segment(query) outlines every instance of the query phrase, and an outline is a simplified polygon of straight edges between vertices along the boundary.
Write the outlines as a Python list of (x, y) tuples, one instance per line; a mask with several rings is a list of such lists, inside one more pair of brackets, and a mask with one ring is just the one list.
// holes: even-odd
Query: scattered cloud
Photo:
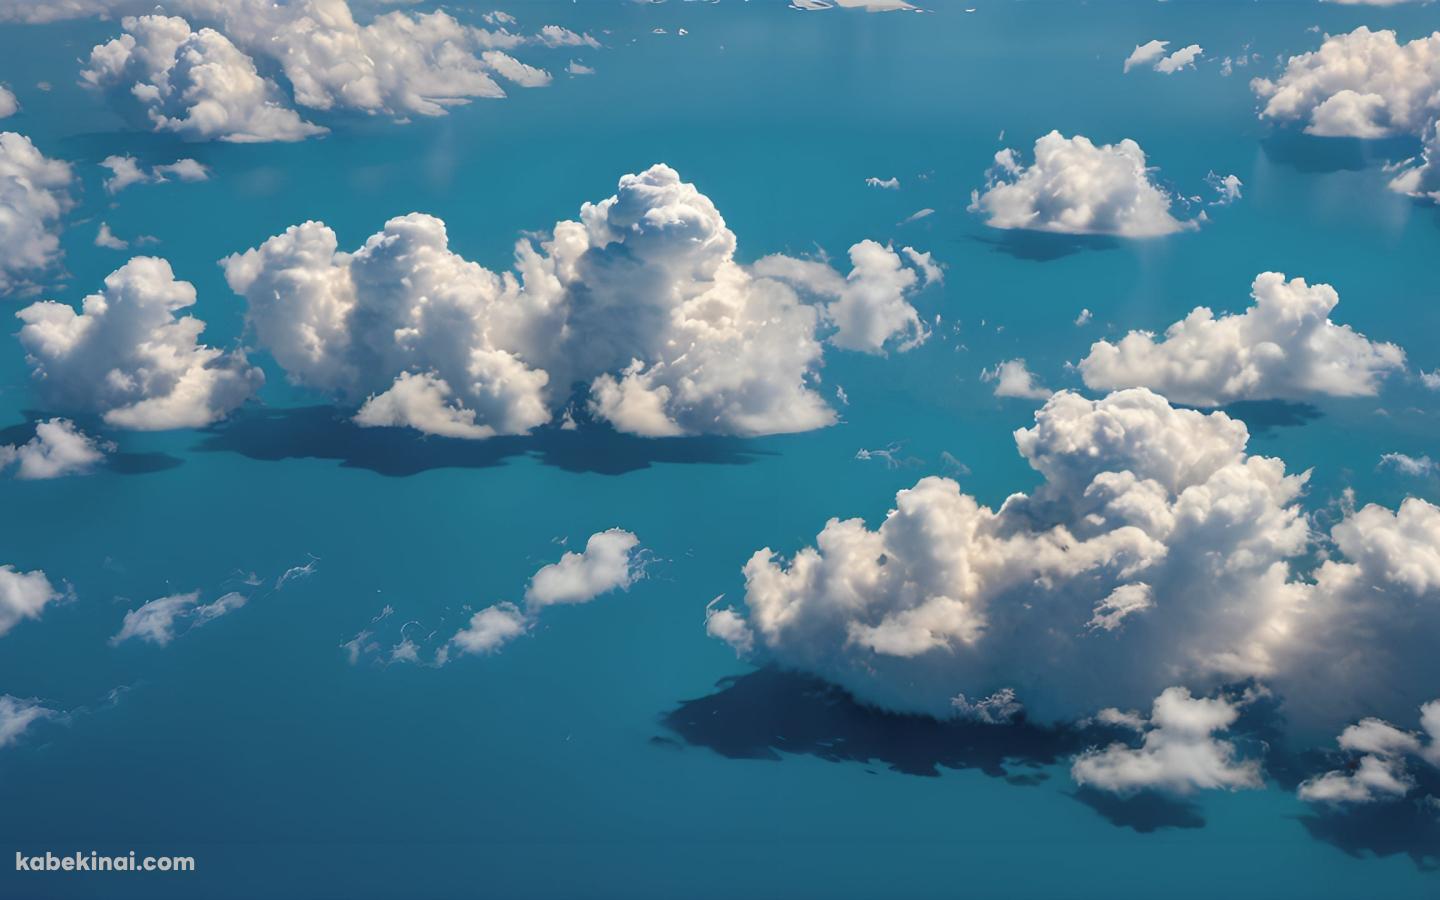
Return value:
[(0, 136), (0, 295), (29, 285), (29, 277), (47, 268), (60, 257), (59, 235), (60, 219), (71, 207), (70, 188), (74, 178), (68, 163), (44, 156), (26, 136), (13, 132), (2, 132)]
[(121, 630), (110, 639), (112, 646), (134, 639), (160, 646), (166, 646), (177, 636), (176, 632), (183, 624), (188, 631), (244, 606), (248, 598), (238, 593), (227, 593), (209, 604), (199, 604), (200, 591), (170, 595), (150, 601), (125, 614)]
[(24, 480), (38, 480), (87, 473), (102, 461), (108, 448), (81, 432), (71, 421), (59, 417), (36, 423), (34, 438), (21, 445), (0, 445), (0, 473), (12, 465), (16, 466), (15, 477)]
[(1027, 367), (1024, 359), (1013, 359), (1001, 363), (992, 369), (982, 370), (981, 377), (983, 381), (995, 383), (994, 395), (998, 397), (1036, 399), (1047, 399), (1053, 392), (1038, 383)]
[(0, 636), (4, 636), (24, 619), (38, 619), (47, 605), (61, 599), (63, 594), (54, 587), (43, 571), (37, 570), (26, 572), (19, 571), (12, 565), (2, 565), (0, 569)]

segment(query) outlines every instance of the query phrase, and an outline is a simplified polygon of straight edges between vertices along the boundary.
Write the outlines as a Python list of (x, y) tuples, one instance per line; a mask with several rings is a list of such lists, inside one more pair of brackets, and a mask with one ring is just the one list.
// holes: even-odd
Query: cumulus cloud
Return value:
[(1124, 62), (1123, 70), (1126, 74), (1134, 67), (1150, 64), (1163, 58), (1169, 42), (1155, 39), (1142, 44), (1137, 45)]
[(170, 131), (192, 140), (218, 140), (236, 142), (296, 141), (326, 132), (325, 128), (306, 122), (287, 104), (276, 83), (259, 75), (253, 59), (237, 48), (225, 35), (208, 27), (194, 31), (184, 18), (159, 15), (149, 15), (122, 19), (123, 35), (92, 49), (87, 68), (81, 72), (82, 82), (92, 87), (109, 89), (138, 103), (155, 131)]
[(1185, 68), (1194, 68), (1194, 62), (1203, 52), (1203, 48), (1197, 44), (1191, 44), (1167, 56), (1156, 63), (1154, 67), (1155, 71), (1165, 74), (1170, 74)]
[(1078, 366), (1086, 386), (1096, 389), (1147, 387), (1183, 404), (1213, 406), (1249, 399), (1298, 399), (1316, 396), (1370, 396), (1376, 394), (1385, 375), (1404, 370), (1405, 353), (1393, 344), (1373, 342), (1346, 325), (1338, 325), (1329, 319), (1340, 298), (1329, 284), (1308, 285), (1301, 277), (1288, 280), (1281, 273), (1269, 272), (1258, 275), (1252, 285), (1253, 305), (1243, 313), (1216, 316), (1210, 308), (1199, 307), (1167, 329), (1162, 340), (1147, 331), (1132, 331), (1116, 344), (1099, 340)]
[(38, 619), (47, 605), (61, 599), (63, 595), (53, 586), (43, 571), (20, 572), (13, 565), (2, 565), (0, 569), (0, 636), (4, 636), (20, 622), (25, 619)]
[(129, 243), (115, 235), (108, 224), (102, 221), (99, 226), (93, 244), (98, 247), (115, 250), (123, 250), (129, 247)]
[(1013, 359), (998, 364), (995, 368), (982, 371), (981, 376), (983, 381), (995, 383), (994, 396), (1001, 397), (1035, 399), (1047, 399), (1053, 392), (1038, 383), (1033, 373), (1028, 370), (1024, 359)]
[(1404, 798), (1416, 785), (1409, 769), (1410, 758), (1415, 757), (1440, 767), (1440, 700), (1428, 702), (1421, 707), (1420, 723), (1426, 739), (1412, 732), (1402, 730), (1381, 719), (1367, 718), (1345, 728), (1336, 741), (1349, 762), (1345, 768), (1329, 771), (1306, 780), (1299, 786), (1298, 795), (1306, 801), (1334, 804), (1367, 803)]
[(1153, 237), (1195, 227), (1194, 221), (1180, 221), (1171, 214), (1172, 196), (1152, 181), (1143, 150), (1132, 139), (1098, 146), (1082, 135), (1067, 139), (1055, 130), (1035, 141), (1033, 164), (1026, 166), (1015, 151), (1008, 148), (997, 153), (984, 190), (972, 192), (970, 210), (984, 215), (991, 227), (1079, 234), (1107, 234), (1134, 238)]
[(264, 380), (261, 371), (248, 365), (242, 352), (225, 352), (198, 342), (206, 323), (193, 317), (176, 315), (196, 302), (194, 286), (176, 279), (167, 260), (138, 256), (105, 278), (104, 290), (85, 298), (80, 312), (59, 302), (45, 301), (28, 306), (16, 314), (25, 324), (18, 333), (43, 398), (58, 409), (97, 413), (111, 426), (142, 430), (202, 427), (217, 421), (244, 402)]
[(1431, 126), (1420, 156), (1401, 165), (1399, 172), (1389, 185), (1392, 190), (1420, 199), (1440, 202), (1440, 119), (1436, 124)]
[(1212, 205), (1222, 206), (1228, 205), (1241, 198), (1242, 194), (1243, 183), (1239, 177), (1233, 174), (1221, 176), (1212, 171), (1206, 176), (1206, 182), (1216, 191), (1217, 196)]
[(18, 100), (12, 91), (6, 85), (0, 85), (0, 118), (6, 118), (13, 115), (20, 110), (20, 106)]
[(134, 184), (157, 183), (168, 181), (172, 177), (182, 181), (192, 182), (209, 180), (209, 168), (191, 158), (182, 158), (172, 163), (153, 166), (148, 172), (133, 156), (112, 155), (101, 161), (100, 165), (113, 173), (105, 181), (104, 185), (107, 192), (113, 195)]
[[(883, 708), (948, 716), (956, 693), (985, 698), (1009, 687), (1035, 721), (1074, 721), (1104, 707), (1133, 708), (1173, 686), (1206, 693), (1226, 684), (1255, 678), (1275, 690), (1296, 733), (1316, 733), (1367, 711), (1403, 708), (1440, 679), (1428, 637), (1440, 626), (1440, 508), (1411, 497), (1396, 512), (1373, 505), (1348, 515), (1325, 535), (1315, 535), (1298, 502), (1309, 473), (1290, 474), (1281, 460), (1250, 455), (1245, 425), (1222, 414), (1176, 409), (1150, 391), (1132, 388), (1094, 401), (1069, 392), (1056, 393), (1036, 414), (1034, 427), (1016, 431), (1017, 447), (1042, 480), (1032, 494), (1014, 493), (997, 509), (986, 507), (948, 478), (927, 477), (897, 495), (895, 507), (873, 530), (862, 519), (830, 519), (813, 545), (786, 559), (763, 547), (745, 564), (745, 606), (710, 631), (759, 658), (818, 675)], [(1329, 558), (1311, 570), (1305, 560), (1322, 548)]]
[(1299, 122), (1309, 134), (1332, 137), (1376, 138), (1397, 135), (1421, 135), (1440, 115), (1440, 32), (1401, 44), (1393, 30), (1373, 31), (1363, 26), (1347, 34), (1327, 35), (1318, 50), (1291, 57), (1276, 80), (1257, 78), (1251, 82), (1252, 89), (1264, 103), (1260, 116), (1280, 122)]
[(624, 177), (614, 197), (581, 207), (579, 221), (559, 221), (544, 240), (517, 243), (514, 272), (493, 273), (451, 251), (443, 221), (419, 213), (393, 219), (354, 253), (341, 252), (334, 232), (322, 223), (307, 222), (223, 262), (230, 286), (247, 299), (253, 333), (294, 381), (360, 407), (360, 424), (407, 426), (431, 433), (473, 438), (523, 433), (554, 420), (577, 384), (591, 413), (622, 431), (648, 436), (719, 433), (747, 435), (808, 430), (833, 423), (834, 413), (814, 389), (826, 334), (834, 345), (872, 351), (913, 346), (925, 332), (905, 297), (940, 272), (927, 254), (898, 253), (868, 241), (851, 248), (852, 271), (845, 276), (823, 263), (772, 257), (748, 268), (735, 261), (736, 239), (709, 199), (667, 166)]
[(109, 640), (113, 646), (133, 639), (159, 646), (168, 645), (177, 635), (177, 630), (183, 625), (188, 631), (244, 606), (248, 599), (239, 593), (227, 593), (209, 604), (199, 604), (200, 591), (162, 597), (148, 602), (125, 614), (121, 629)]
[(1414, 476), (1427, 476), (1433, 474), (1437, 469), (1437, 463), (1427, 455), (1416, 457), (1396, 452), (1382, 454), (1380, 461), (1381, 467), (1390, 467), (1404, 474)]
[(67, 163), (44, 156), (26, 136), (13, 132), (2, 132), (0, 136), (0, 295), (26, 285), (28, 277), (52, 264), (60, 255), (58, 231), (61, 217), (71, 206), (69, 189), (73, 179), (70, 167)]
[(1151, 65), (1154, 70), (1169, 75), (1186, 67), (1193, 68), (1194, 62), (1204, 51), (1198, 44), (1191, 44), (1166, 56), (1169, 41), (1152, 40), (1144, 44), (1137, 45), (1124, 62), (1123, 71), (1127, 73), (1137, 66)]
[(67, 475), (87, 473), (103, 460), (106, 448), (82, 432), (70, 420), (53, 418), (36, 424), (35, 437), (25, 443), (18, 445), (0, 445), (0, 472), (12, 465), (16, 466), (15, 477), (28, 480), (48, 479)]
[[(549, 606), (584, 604), (615, 590), (627, 590), (644, 572), (639, 540), (634, 534), (616, 527), (590, 536), (582, 552), (566, 552), (559, 561), (542, 567), (531, 579), (526, 591), (524, 609), (512, 603), (502, 602), (480, 610), (473, 615), (466, 627), (454, 635), (449, 644), (462, 653), (490, 654), (530, 630), (543, 610)], [(436, 662), (442, 665), (448, 657), (448, 650), (443, 648)]]
[(38, 700), (19, 698), (8, 694), (0, 695), (0, 749), (15, 744), (34, 723), (59, 716), (60, 712), (43, 706)]
[(1155, 699), (1149, 719), (1109, 708), (1104, 719), (1129, 721), (1143, 734), (1138, 748), (1116, 742), (1103, 749), (1091, 749), (1075, 758), (1070, 772), (1076, 783), (1112, 792), (1129, 793), (1139, 790), (1160, 790), (1184, 795), (1198, 789), (1236, 789), (1261, 787), (1259, 761), (1241, 759), (1234, 745), (1215, 736), (1232, 726), (1240, 714), (1236, 704), (1224, 697), (1196, 698), (1184, 687), (1170, 687)]

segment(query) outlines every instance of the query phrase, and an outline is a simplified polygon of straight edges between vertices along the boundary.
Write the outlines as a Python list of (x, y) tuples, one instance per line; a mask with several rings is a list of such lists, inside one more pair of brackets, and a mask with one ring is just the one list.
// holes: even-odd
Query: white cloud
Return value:
[(1420, 156), (1403, 164), (1395, 178), (1388, 184), (1391, 190), (1417, 198), (1440, 202), (1440, 119), (1436, 124), (1431, 126)]
[(486, 50), (482, 55), (486, 64), (503, 77), (521, 87), (531, 88), (547, 86), (553, 80), (549, 73), (542, 69), (528, 65), (499, 50)]
[[(1092, 749), (1075, 758), (1070, 773), (1079, 784), (1120, 793), (1151, 789), (1183, 794), (1199, 789), (1226, 789), (1257, 788), (1262, 785), (1259, 763), (1239, 758), (1235, 745), (1215, 736), (1229, 728), (1238, 717), (1238, 706), (1225, 698), (1195, 698), (1183, 687), (1169, 687), (1155, 699), (1149, 722), (1139, 726), (1144, 732), (1139, 748), (1116, 742), (1103, 749)], [(1113, 719), (1122, 717), (1128, 721), (1143, 721), (1138, 716), (1107, 709)]]
[(54, 588), (43, 571), (20, 572), (13, 565), (2, 565), (0, 569), (0, 636), (4, 635), (25, 619), (38, 619), (47, 605), (62, 598), (62, 594)]
[(1291, 57), (1277, 80), (1256, 78), (1250, 85), (1264, 104), (1261, 115), (1279, 122), (1302, 122), (1306, 132), (1320, 136), (1374, 138), (1405, 134), (1418, 136), (1440, 116), (1440, 32), (1401, 44), (1392, 30), (1373, 31), (1363, 26), (1347, 34), (1327, 36), (1318, 50)]
[(101, 166), (111, 171), (112, 175), (104, 181), (107, 192), (113, 195), (134, 184), (165, 182), (172, 176), (182, 181), (192, 182), (209, 180), (210, 169), (192, 158), (183, 158), (169, 164), (155, 165), (149, 172), (132, 156), (112, 155), (101, 161)]
[(566, 69), (568, 74), (575, 75), (591, 75), (595, 74), (596, 69), (571, 59)]
[(566, 552), (557, 563), (547, 564), (535, 573), (526, 589), (524, 610), (512, 603), (502, 602), (480, 610), (473, 615), (465, 628), (456, 633), (437, 656), (436, 663), (442, 666), (448, 659), (448, 646), (453, 645), (460, 653), (485, 654), (494, 652), (531, 629), (545, 608), (549, 606), (587, 603), (606, 593), (627, 589), (644, 575), (637, 536), (621, 529), (614, 528), (590, 535), (583, 552)]
[(1299, 786), (1298, 794), (1301, 799), (1332, 804), (1364, 803), (1400, 799), (1414, 790), (1415, 782), (1409, 771), (1409, 757), (1418, 757), (1434, 765), (1440, 765), (1440, 701), (1432, 701), (1421, 707), (1420, 725), (1427, 738), (1423, 744), (1420, 735), (1400, 729), (1378, 718), (1367, 718), (1345, 728), (1336, 742), (1348, 757), (1359, 757), (1346, 769), (1332, 770), (1306, 780)]
[(1427, 476), (1436, 472), (1437, 463), (1427, 455), (1416, 457), (1396, 452), (1382, 454), (1380, 462), (1381, 467), (1389, 466), (1404, 474), (1414, 476)]
[(1185, 68), (1194, 68), (1194, 62), (1203, 52), (1203, 48), (1197, 44), (1191, 44), (1173, 53), (1156, 63), (1154, 67), (1155, 71), (1165, 74), (1171, 74)]
[(20, 479), (35, 480), (87, 473), (103, 460), (106, 449), (81, 431), (69, 419), (54, 418), (37, 423), (35, 436), (23, 445), (0, 445), (0, 472), (13, 464), (17, 466), (15, 476)]
[(81, 81), (91, 86), (110, 89), (140, 104), (155, 131), (172, 131), (189, 139), (240, 142), (294, 141), (324, 133), (327, 129), (305, 122), (288, 106), (276, 83), (258, 75), (254, 61), (220, 32), (205, 27), (193, 32), (185, 18), (156, 15), (124, 18), (122, 36), (93, 48)]
[(1206, 181), (1217, 193), (1217, 197), (1211, 204), (1221, 206), (1228, 205), (1241, 198), (1242, 194), (1243, 183), (1239, 177), (1233, 174), (1220, 176), (1212, 171), (1207, 176)]
[(128, 241), (121, 239), (114, 234), (107, 223), (102, 221), (99, 226), (94, 242), (95, 246), (108, 249), (123, 250), (129, 247)]
[(868, 186), (882, 189), (897, 190), (900, 188), (900, 183), (897, 177), (894, 176), (884, 179), (874, 176), (865, 178), (865, 182)]
[(112, 646), (134, 639), (160, 646), (168, 645), (177, 635), (176, 631), (183, 623), (188, 629), (197, 627), (244, 606), (248, 599), (239, 593), (228, 593), (209, 604), (198, 604), (200, 591), (165, 596), (148, 602), (125, 614), (121, 630), (110, 639)]
[(988, 172), (985, 191), (973, 191), (970, 210), (984, 214), (991, 227), (1080, 234), (1107, 234), (1135, 238), (1159, 236), (1194, 227), (1194, 222), (1180, 222), (1171, 213), (1172, 196), (1152, 182), (1144, 151), (1132, 140), (1098, 146), (1082, 135), (1067, 139), (1055, 130), (1035, 141), (1033, 165), (1024, 166), (1015, 150), (1005, 149), (995, 155), (996, 165)]
[(0, 749), (16, 743), (32, 724), (43, 720), (57, 717), (61, 714), (55, 710), (44, 707), (39, 701), (32, 699), (24, 699), (7, 694), (0, 696)]
[[(247, 299), (253, 332), (293, 381), (362, 407), (361, 424), (403, 425), (464, 438), (523, 433), (553, 420), (569, 402), (571, 385), (582, 384), (592, 413), (622, 431), (651, 436), (704, 433), (759, 434), (808, 430), (833, 423), (834, 413), (814, 389), (826, 329), (833, 344), (875, 351), (886, 336), (904, 350), (917, 339), (918, 318), (903, 297), (938, 269), (928, 255), (907, 253), (905, 258), (870, 241), (855, 245), (848, 278), (820, 263), (771, 257), (751, 269), (735, 262), (736, 239), (710, 200), (664, 165), (622, 179), (616, 196), (581, 208), (579, 220), (558, 222), (545, 240), (518, 242), (514, 272), (494, 273), (450, 251), (443, 221), (417, 213), (393, 219), (354, 253), (340, 252), (334, 231), (319, 222), (304, 223), (223, 262), (230, 286)], [(801, 301), (792, 283), (823, 301), (818, 307)]]
[(69, 190), (73, 177), (68, 163), (45, 157), (26, 136), (12, 132), (2, 132), (0, 136), (0, 294), (7, 293), (26, 284), (26, 277), (52, 264), (60, 255), (58, 232), (60, 218), (71, 206)]
[(705, 626), (707, 634), (728, 644), (733, 648), (738, 656), (745, 656), (754, 651), (754, 634), (741, 614), (732, 607), (717, 607), (718, 602), (724, 597), (720, 595), (707, 604), (705, 611)]
[(1134, 67), (1150, 64), (1163, 58), (1169, 42), (1156, 39), (1136, 46), (1124, 62), (1123, 70), (1126, 74)]
[(1308, 285), (1301, 277), (1287, 281), (1281, 273), (1268, 272), (1258, 275), (1251, 286), (1254, 305), (1242, 313), (1217, 316), (1207, 307), (1199, 307), (1167, 329), (1162, 340), (1145, 331), (1132, 331), (1116, 344), (1099, 340), (1078, 366), (1086, 385), (1097, 390), (1141, 386), (1159, 392), (1176, 402), (1212, 407), (1243, 399), (1300, 399), (1317, 395), (1366, 396), (1375, 395), (1384, 376), (1404, 369), (1405, 353), (1395, 345), (1371, 341), (1348, 326), (1335, 324), (1329, 317), (1340, 299), (1334, 288), (1324, 284)]
[(995, 368), (982, 371), (981, 376), (983, 381), (995, 383), (994, 396), (1001, 397), (1035, 399), (1046, 399), (1053, 393), (1035, 380), (1035, 376), (1028, 369), (1024, 359), (1013, 359), (998, 364)]
[(42, 395), (56, 408), (101, 414), (106, 423), (116, 427), (146, 430), (202, 427), (222, 418), (245, 401), (264, 379), (260, 370), (250, 367), (241, 352), (227, 353), (197, 342), (206, 324), (199, 319), (176, 314), (196, 302), (192, 284), (176, 280), (167, 260), (138, 256), (105, 278), (104, 291), (86, 297), (79, 313), (67, 305), (49, 300), (34, 304), (15, 313), (25, 324), (19, 333)]
[(18, 100), (12, 91), (6, 85), (0, 85), (0, 118), (6, 118), (13, 115), (20, 110), (20, 106)]
[(584, 46), (597, 49), (601, 46), (599, 41), (588, 34), (580, 34), (557, 25), (547, 25), (542, 27), (537, 36), (537, 40), (546, 46), (551, 48)]
[(14, 22), (28, 24), (42, 24), (73, 19), (107, 17), (117, 8), (143, 5), (142, 0), (0, 0), (0, 22)]

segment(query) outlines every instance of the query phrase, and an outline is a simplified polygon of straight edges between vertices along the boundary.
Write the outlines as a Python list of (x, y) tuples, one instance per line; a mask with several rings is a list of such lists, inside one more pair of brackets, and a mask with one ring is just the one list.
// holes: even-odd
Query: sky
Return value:
[[(227, 897), (802, 897), (1433, 896), (1440, 843), (1440, 437), (1435, 250), (1440, 233), (1440, 33), (1432, 2), (641, 2), (450, 4), (331, 0), (0, 0), (0, 469), (0, 839), (6, 896)], [(87, 860), (194, 860), (194, 872), (32, 871), (76, 853)]]

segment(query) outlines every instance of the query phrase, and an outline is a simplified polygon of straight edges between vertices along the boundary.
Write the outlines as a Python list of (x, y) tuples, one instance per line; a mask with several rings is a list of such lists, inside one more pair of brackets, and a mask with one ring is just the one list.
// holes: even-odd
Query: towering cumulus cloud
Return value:
[(867, 241), (851, 249), (854, 268), (848, 277), (814, 262), (772, 259), (751, 269), (735, 261), (736, 239), (710, 200), (665, 165), (623, 178), (614, 197), (582, 207), (579, 220), (558, 222), (547, 240), (518, 242), (514, 272), (496, 274), (452, 252), (443, 221), (419, 213), (393, 219), (354, 253), (341, 252), (334, 232), (322, 223), (307, 222), (223, 262), (229, 284), (247, 299), (254, 333), (296, 383), (326, 392), (360, 408), (355, 419), (363, 425), (409, 426), (430, 433), (473, 438), (524, 433), (561, 415), (577, 386), (590, 412), (620, 430), (647, 436), (718, 433), (747, 435), (808, 430), (832, 423), (834, 414), (814, 389), (826, 334), (837, 345), (879, 352), (888, 342), (909, 347), (920, 337), (918, 317), (904, 297), (938, 272), (926, 254), (901, 254)]
[[(1281, 460), (1248, 455), (1246, 427), (1224, 415), (1176, 409), (1151, 392), (1135, 388), (1093, 401), (1069, 392), (1056, 393), (1037, 414), (1034, 427), (1016, 432), (1017, 447), (1043, 481), (1032, 494), (1013, 494), (997, 510), (984, 506), (948, 479), (929, 477), (897, 495), (895, 507), (873, 531), (860, 519), (829, 521), (814, 545), (786, 560), (763, 548), (745, 564), (745, 610), (710, 609), (711, 631), (784, 666), (816, 673), (881, 706), (940, 715), (965, 714), (976, 706), (962, 697), (993, 697), (1010, 688), (1032, 717), (1048, 721), (1077, 719), (1104, 707), (1137, 708), (1173, 686), (1202, 691), (1245, 679), (1260, 679), (1277, 690), (1297, 728), (1328, 728), (1363, 709), (1403, 709), (1432, 687), (1440, 670), (1424, 645), (1440, 617), (1440, 509), (1412, 499), (1396, 514), (1372, 506), (1348, 517), (1331, 532), (1337, 552), (1307, 581), (1291, 570), (1314, 545), (1298, 503), (1307, 475), (1288, 474)], [(1174, 729), (1161, 714), (1146, 747), (1168, 743), (1171, 734), (1195, 744), (1217, 729)]]
[(1302, 123), (1306, 132), (1320, 136), (1371, 138), (1399, 135), (1421, 135), (1440, 115), (1440, 32), (1401, 44), (1392, 30), (1373, 31), (1363, 26), (1348, 34), (1327, 36), (1318, 50), (1291, 57), (1277, 79), (1254, 79), (1251, 87), (1264, 104), (1260, 115), (1277, 121)]
[(295, 141), (326, 131), (305, 121), (286, 103), (276, 83), (258, 74), (254, 61), (221, 33), (207, 27), (194, 31), (184, 18), (156, 15), (124, 18), (122, 36), (94, 48), (81, 80), (94, 87), (112, 89), (137, 101), (155, 130), (174, 132), (191, 139), (242, 142)]
[(24, 285), (26, 277), (50, 265), (59, 255), (58, 225), (61, 216), (71, 205), (69, 190), (73, 178), (69, 164), (45, 157), (26, 136), (12, 132), (2, 132), (0, 136), (0, 295)]
[(193, 317), (176, 314), (196, 302), (194, 286), (176, 279), (167, 260), (138, 256), (105, 278), (104, 289), (85, 298), (80, 312), (53, 300), (34, 304), (15, 314), (25, 323), (18, 335), (26, 350), (40, 390), (47, 403), (61, 409), (101, 414), (111, 426), (144, 430), (201, 427), (218, 420), (245, 401), (264, 379), (260, 370), (250, 367), (241, 353), (227, 353), (198, 342), (206, 323)]
[(1099, 234), (1138, 238), (1160, 236), (1195, 226), (1193, 222), (1181, 221), (1171, 214), (1172, 196), (1151, 181), (1144, 152), (1135, 141), (1127, 139), (1115, 144), (1096, 145), (1082, 134), (1068, 139), (1055, 130), (1035, 141), (1033, 163), (1025, 166), (1016, 151), (1008, 148), (997, 153), (984, 190), (972, 192), (971, 210), (983, 214), (991, 227), (1079, 234)]
[(1181, 403), (1200, 406), (1221, 405), (1241, 399), (1303, 398), (1315, 395), (1366, 396), (1375, 394), (1384, 375), (1404, 369), (1404, 352), (1393, 344), (1377, 343), (1328, 318), (1340, 300), (1334, 288), (1323, 284), (1309, 285), (1300, 277), (1287, 281), (1281, 273), (1268, 272), (1258, 275), (1251, 286), (1254, 305), (1243, 313), (1216, 317), (1210, 309), (1201, 306), (1168, 328), (1162, 341), (1146, 331), (1132, 331), (1116, 344), (1098, 341), (1078, 367), (1087, 386), (1096, 389), (1147, 387)]

